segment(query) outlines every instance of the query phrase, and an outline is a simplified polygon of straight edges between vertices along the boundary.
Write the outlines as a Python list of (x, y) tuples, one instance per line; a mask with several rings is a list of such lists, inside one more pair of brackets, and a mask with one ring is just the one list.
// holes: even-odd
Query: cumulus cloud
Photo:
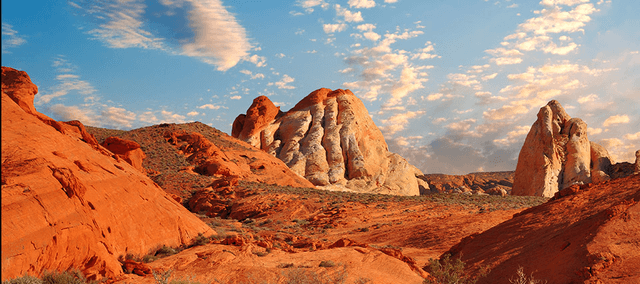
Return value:
[(630, 119), (627, 115), (615, 115), (609, 117), (603, 122), (603, 126), (606, 127), (617, 124), (624, 124), (629, 123)]
[(349, 22), (361, 22), (365, 20), (363, 19), (360, 11), (354, 13), (345, 8), (342, 8), (339, 4), (335, 4), (336, 14), (344, 18), (344, 21)]
[(11, 53), (8, 49), (17, 47), (26, 43), (26, 39), (18, 34), (18, 32), (13, 29), (13, 26), (5, 22), (2, 22), (1, 30), (2, 42), (2, 53)]
[(405, 129), (408, 124), (410, 119), (416, 118), (416, 117), (425, 113), (424, 111), (406, 111), (408, 112), (400, 113), (396, 114), (386, 119), (382, 119), (381, 122), (383, 124), (380, 128), (384, 135), (390, 136), (400, 131)]
[(273, 83), (271, 82), (268, 84), (269, 86), (274, 85), (280, 89), (295, 89), (296, 87), (287, 84), (294, 82), (296, 80), (295, 79), (286, 74), (284, 74), (281, 80), (277, 82)]
[(311, 13), (314, 11), (313, 7), (319, 6), (324, 9), (327, 9), (329, 6), (329, 4), (323, 0), (297, 0), (297, 5), (303, 8), (304, 8), (307, 13)]
[(123, 108), (113, 107), (107, 107), (101, 111), (101, 117), (107, 121), (106, 123), (113, 127), (122, 128), (120, 127), (130, 128), (132, 127), (132, 123), (136, 118), (136, 114)]
[(82, 108), (78, 106), (68, 106), (61, 104), (56, 104), (49, 107), (49, 109), (58, 120), (68, 121), (73, 120), (77, 120), (82, 122), (83, 124), (93, 126), (102, 126), (96, 119), (96, 115), (92, 109), (86, 108)]
[(188, 113), (187, 112), (187, 116), (198, 116), (200, 113), (196, 111), (192, 111)]
[(356, 28), (361, 31), (371, 31), (376, 28), (376, 26), (372, 24), (368, 23), (366, 24), (362, 24), (357, 26)]
[(598, 96), (594, 94), (589, 94), (591, 95), (583, 96), (578, 98), (578, 103), (580, 104), (584, 104), (590, 102), (596, 101), (598, 98)]
[(344, 23), (338, 23), (334, 24), (323, 24), (323, 29), (325, 33), (330, 34), (337, 32), (341, 32), (345, 30), (348, 26)]
[(501, 139), (497, 139), (493, 140), (494, 143), (500, 146), (507, 147), (512, 145), (516, 143), (520, 143), (524, 141), (524, 137), (527, 135), (530, 130), (530, 126), (516, 126), (515, 129), (507, 133), (506, 137)]
[(350, 7), (355, 8), (371, 8), (375, 7), (376, 4), (374, 0), (349, 0), (348, 3)]
[(222, 108), (222, 106), (211, 104), (206, 104), (196, 107), (200, 109), (206, 109), (217, 110), (221, 108)]

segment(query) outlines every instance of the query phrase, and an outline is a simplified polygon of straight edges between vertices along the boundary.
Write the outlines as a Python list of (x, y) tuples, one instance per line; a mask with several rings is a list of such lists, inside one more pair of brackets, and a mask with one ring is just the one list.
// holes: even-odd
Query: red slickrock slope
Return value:
[(485, 266), (492, 270), (486, 278), (481, 279), (478, 283), (509, 283), (508, 278), (514, 276), (518, 267), (522, 266), (527, 274), (533, 273), (536, 279), (546, 280), (550, 283), (640, 283), (640, 174), (627, 177), (616, 179), (601, 183), (580, 186), (574, 185), (558, 192), (553, 200), (539, 206), (531, 208), (517, 214), (511, 219), (479, 234), (475, 234), (465, 238), (450, 250), (454, 257), (461, 257), (474, 272)]
[(128, 253), (142, 255), (161, 245), (174, 246), (190, 243), (199, 233), (215, 234), (210, 228), (170, 197), (145, 175), (98, 144), (79, 122), (63, 123), (55, 121), (35, 111), (33, 100), (37, 90), (26, 73), (2, 66), (2, 281), (26, 274), (36, 275), (45, 270), (66, 270), (75, 266), (92, 278), (121, 275), (123, 271), (117, 258)]

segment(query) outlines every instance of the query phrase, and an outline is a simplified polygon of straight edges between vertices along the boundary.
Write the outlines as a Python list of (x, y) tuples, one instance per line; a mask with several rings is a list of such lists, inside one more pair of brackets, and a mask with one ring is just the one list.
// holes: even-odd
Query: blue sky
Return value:
[(314, 0), (280, 1), (161, 0), (75, 1), (2, 1), (2, 65), (27, 71), (40, 90), (35, 100), (37, 110), (58, 120), (80, 120), (87, 125), (127, 129), (167, 122), (201, 121), (228, 133), (237, 114), (244, 113), (256, 96), (266, 95), (285, 112), (305, 96), (317, 88), (349, 88), (364, 101), (374, 121), (383, 132), (391, 150), (402, 155), (426, 173), (460, 174), (476, 171), (514, 170), (521, 145), (540, 107), (552, 99), (558, 100), (572, 117), (582, 118), (589, 126), (588, 138), (605, 146), (617, 161), (633, 161), (640, 144), (640, 1), (632, 0), (555, 0), (529, 1), (508, 0), (424, 1), (394, 0)]

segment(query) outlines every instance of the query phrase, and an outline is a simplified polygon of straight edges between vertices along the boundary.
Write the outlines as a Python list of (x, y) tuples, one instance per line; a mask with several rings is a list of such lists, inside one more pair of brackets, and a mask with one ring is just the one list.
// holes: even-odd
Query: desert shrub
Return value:
[(19, 277), (14, 279), (2, 281), (2, 284), (42, 284), (43, 282), (42, 280), (38, 278), (33, 276), (25, 275), (26, 276)]
[(465, 274), (464, 269), (465, 263), (459, 259), (451, 259), (449, 254), (445, 254), (440, 261), (436, 259), (430, 259), (427, 269), (431, 276), (430, 278), (426, 278), (423, 282), (425, 284), (474, 284), (477, 280)]
[(325, 261), (321, 261), (319, 265), (319, 267), (333, 267), (337, 265), (333, 262), (334, 261), (329, 260)]
[(190, 247), (201, 246), (207, 244), (211, 241), (211, 239), (210, 237), (206, 237), (201, 233), (199, 233), (197, 237), (194, 240)]
[(543, 284), (547, 283), (547, 281), (539, 280), (534, 278), (532, 274), (528, 276), (524, 273), (524, 267), (520, 266), (517, 271), (515, 276), (509, 279), (509, 282), (513, 284)]

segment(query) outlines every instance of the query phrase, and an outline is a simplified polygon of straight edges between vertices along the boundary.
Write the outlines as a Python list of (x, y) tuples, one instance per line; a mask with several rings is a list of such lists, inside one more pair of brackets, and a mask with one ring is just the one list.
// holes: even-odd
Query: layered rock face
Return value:
[(32, 102), (37, 90), (26, 73), (10, 68), (2, 67), (2, 262), (2, 281), (27, 274), (38, 275), (45, 270), (66, 270), (73, 267), (78, 268), (91, 278), (113, 277), (124, 273), (117, 258), (126, 254), (143, 255), (161, 245), (174, 246), (189, 244), (200, 232), (208, 236), (216, 233), (168, 195), (144, 174), (98, 144), (79, 122), (61, 123), (36, 112)]
[(527, 136), (519, 155), (512, 192), (513, 195), (527, 195), (551, 197), (558, 191), (571, 185), (605, 181), (610, 179), (611, 169), (611, 159), (606, 149), (598, 144), (589, 141), (587, 135), (587, 124), (579, 118), (571, 118), (557, 101), (553, 100), (539, 110), (537, 119)]
[(334, 91), (324, 88), (311, 93), (286, 113), (281, 113), (268, 98), (263, 96), (256, 98), (246, 115), (239, 115), (234, 122), (232, 135), (281, 159), (295, 172), (304, 177), (315, 185), (326, 189), (402, 195), (419, 195), (421, 188), (429, 188), (427, 183), (416, 178), (421, 172), (400, 156), (390, 152), (382, 134), (372, 121), (364, 105), (351, 91), (338, 89)]

